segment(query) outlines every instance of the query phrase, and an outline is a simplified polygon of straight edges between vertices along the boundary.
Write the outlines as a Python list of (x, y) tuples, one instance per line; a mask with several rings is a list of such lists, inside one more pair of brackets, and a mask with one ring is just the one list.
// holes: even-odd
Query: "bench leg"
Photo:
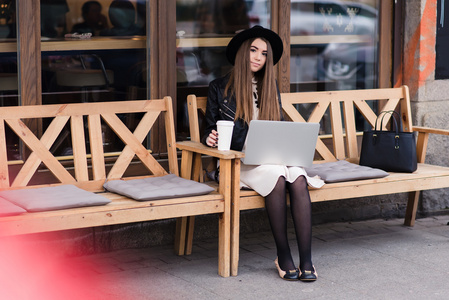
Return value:
[(239, 240), (240, 218), (240, 159), (236, 159), (233, 164), (232, 169), (232, 183), (231, 200), (231, 242), (231, 276), (238, 276), (239, 250)]
[(187, 225), (186, 242), (185, 251), (185, 255), (191, 255), (193, 246), (193, 238), (194, 230), (195, 216), (189, 216), (188, 219)]
[(174, 246), (174, 250), (177, 255), (189, 255), (192, 253), (194, 228), (195, 216), (190, 216), (186, 217), (181, 217), (177, 219), (176, 228), (176, 232)]
[(177, 255), (185, 255), (186, 238), (188, 219), (188, 217), (179, 217), (181, 218), (177, 218), (176, 225), (176, 231), (174, 245), (174, 250)]
[(409, 226), (414, 226), (416, 215), (419, 200), (420, 196), (420, 191), (415, 191), (417, 192), (410, 192), (405, 216), (404, 225)]
[[(192, 250), (193, 230), (194, 216), (188, 217), (181, 217), (177, 219), (175, 239), (174, 248), (176, 254), (181, 255), (187, 255), (191, 254)], [(201, 157), (196, 155), (194, 156), (192, 152), (188, 151), (182, 151), (181, 166), (181, 177), (187, 179), (192, 179), (192, 168), (193, 160), (197, 161), (201, 159)], [(199, 177), (199, 175), (196, 176)]]
[(218, 272), (220, 276), (225, 277), (230, 277), (230, 258), (231, 222), (231, 188), (232, 184), (231, 177), (231, 173), (232, 165), (233, 161), (227, 160), (220, 160), (220, 178), (219, 189), (221, 194), (224, 195), (224, 212), (220, 214), (219, 218), (218, 259)]

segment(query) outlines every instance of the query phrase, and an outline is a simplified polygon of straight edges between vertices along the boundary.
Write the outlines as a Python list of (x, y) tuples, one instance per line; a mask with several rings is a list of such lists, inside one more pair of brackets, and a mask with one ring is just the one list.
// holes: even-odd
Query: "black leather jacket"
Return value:
[[(219, 120), (227, 120), (234, 121), (234, 124), (233, 134), (230, 148), (237, 151), (241, 151), (243, 148), (248, 130), (248, 124), (245, 123), (243, 119), (234, 120), (236, 111), (236, 100), (234, 96), (230, 96), (224, 97), (224, 91), (230, 75), (213, 80), (209, 85), (208, 95), (205, 118), (205, 129), (201, 142), (206, 145), (206, 140), (211, 131), (217, 129), (216, 122)], [(281, 102), (279, 90), (277, 90), (280, 108), (281, 106)], [(283, 119), (282, 114), (282, 109), (281, 112), (281, 119)]]

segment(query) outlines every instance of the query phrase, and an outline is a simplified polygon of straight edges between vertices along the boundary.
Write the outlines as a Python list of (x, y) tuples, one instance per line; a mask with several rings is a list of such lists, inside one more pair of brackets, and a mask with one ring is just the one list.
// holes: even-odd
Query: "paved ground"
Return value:
[[(182, 257), (174, 255), (171, 246), (124, 250), (102, 254), (72, 258), (64, 263), (59, 279), (51, 280), (49, 276), (37, 283), (29, 279), (37, 276), (35, 271), (19, 278), (22, 294), (12, 290), (0, 299), (122, 299), (126, 300), (143, 299), (291, 299), (396, 299), (449, 299), (449, 215), (417, 220), (413, 229), (402, 225), (403, 220), (378, 220), (348, 223), (330, 223), (313, 227), (313, 260), (319, 274), (318, 282), (310, 283), (284, 281), (279, 278), (273, 262), (276, 256), (271, 231), (242, 236), (241, 242), (239, 276), (222, 278), (217, 275), (217, 240), (195, 241), (194, 253), (190, 256)], [(297, 256), (293, 232), (290, 232), (293, 252)], [(37, 267), (32, 270), (41, 270)]]

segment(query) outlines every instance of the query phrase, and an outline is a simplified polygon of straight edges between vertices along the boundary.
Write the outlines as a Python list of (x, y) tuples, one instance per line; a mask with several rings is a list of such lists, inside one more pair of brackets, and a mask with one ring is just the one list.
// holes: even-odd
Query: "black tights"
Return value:
[(284, 177), (281, 176), (270, 194), (265, 197), (265, 204), (276, 245), (279, 264), (282, 270), (286, 271), (296, 269), (290, 250), (287, 234), (287, 214), (286, 191), (288, 189), (290, 196), (290, 205), (298, 246), (300, 262), (299, 266), (302, 271), (307, 270), (312, 270), (311, 247), (312, 228), (311, 215), (311, 203), (309, 193), (307, 187), (307, 182), (305, 176), (300, 176), (292, 183), (287, 182)]

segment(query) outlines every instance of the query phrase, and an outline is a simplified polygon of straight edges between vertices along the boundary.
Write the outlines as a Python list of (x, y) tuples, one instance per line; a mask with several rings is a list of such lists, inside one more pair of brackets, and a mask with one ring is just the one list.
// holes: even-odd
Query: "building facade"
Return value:
[[(444, 0), (374, 0), (352, 1), (326, 0), (147, 0), (48, 0), (32, 1), (0, 0), (0, 105), (42, 105), (56, 103), (96, 102), (122, 100), (149, 99), (170, 95), (175, 101), (177, 128), (177, 139), (189, 139), (186, 103), (187, 94), (207, 95), (208, 82), (227, 73), (231, 68), (224, 55), (225, 47), (235, 32), (256, 25), (267, 27), (279, 33), (284, 42), (285, 50), (283, 57), (276, 67), (279, 87), (282, 92), (353, 89), (362, 89), (408, 85), (411, 93), (414, 125), (448, 129), (449, 85), (446, 79), (449, 68), (449, 61), (446, 57), (446, 30), (449, 26)], [(315, 222), (400, 217), (404, 216), (407, 194), (346, 201), (315, 204), (314, 209)], [(173, 222), (157, 222), (114, 228), (99, 228), (79, 233), (90, 238), (95, 230), (103, 250), (114, 244), (114, 232), (134, 232), (173, 229)], [(446, 213), (449, 204), (448, 190), (423, 192), (418, 215)], [(446, 152), (449, 139), (431, 137), (427, 159), (433, 164), (449, 165), (449, 157)], [(8, 153), (12, 166), (23, 161), (27, 148), (17, 143), (11, 131), (8, 141)], [(105, 127), (104, 146), (111, 160), (121, 152), (120, 141)], [(72, 153), (66, 142), (67, 136), (60, 138), (51, 150), (65, 158), (69, 167)], [(154, 132), (145, 141), (159, 159), (164, 159), (164, 146), (159, 143), (158, 133)], [(249, 212), (242, 216), (242, 223), (249, 230), (268, 227), (253, 216), (261, 212)], [(167, 242), (171, 239), (162, 234), (155, 240), (142, 239), (141, 245)], [(47, 124), (35, 124), (35, 131), (44, 131)], [(35, 181), (48, 180), (42, 171)], [(121, 240), (114, 248), (127, 243), (125, 238)], [(204, 229), (204, 236), (215, 234)], [(361, 123), (359, 127), (361, 131), (368, 125)], [(306, 111), (312, 108), (300, 107)]]

